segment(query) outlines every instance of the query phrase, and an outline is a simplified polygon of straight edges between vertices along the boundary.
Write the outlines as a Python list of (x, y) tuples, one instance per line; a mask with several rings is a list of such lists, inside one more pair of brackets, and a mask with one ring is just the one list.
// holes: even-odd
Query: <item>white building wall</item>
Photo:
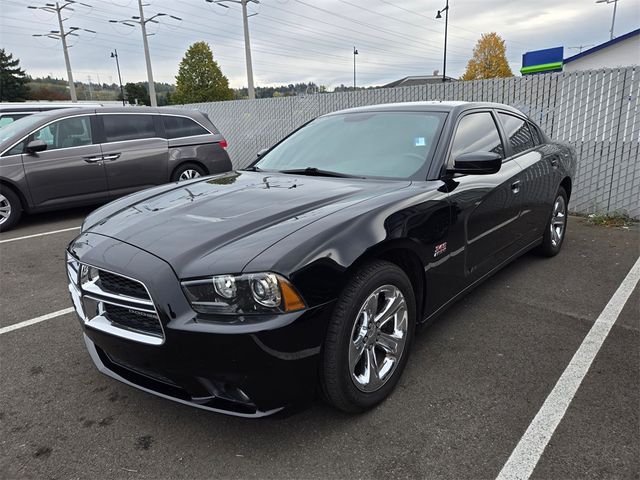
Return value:
[(614, 68), (624, 66), (632, 66), (640, 64), (640, 35), (635, 35), (631, 37), (565, 64), (562, 71), (569, 72), (576, 71), (593, 70), (605, 68)]

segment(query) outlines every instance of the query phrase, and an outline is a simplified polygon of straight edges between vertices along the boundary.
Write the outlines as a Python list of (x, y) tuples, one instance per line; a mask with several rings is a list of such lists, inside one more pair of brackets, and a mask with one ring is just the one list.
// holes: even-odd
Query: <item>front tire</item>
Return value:
[(360, 412), (370, 409), (384, 400), (391, 393), (405, 368), (414, 334), (416, 322), (416, 308), (414, 292), (410, 281), (405, 272), (396, 265), (385, 261), (375, 261), (365, 266), (356, 273), (340, 295), (329, 324), (323, 350), (320, 380), (323, 393), (327, 401), (338, 409), (348, 412)]
[(8, 231), (16, 225), (21, 217), (23, 208), (20, 199), (14, 191), (5, 187), (0, 187), (0, 231)]
[(564, 188), (560, 187), (555, 197), (550, 216), (546, 226), (542, 244), (538, 248), (536, 252), (543, 256), (552, 257), (556, 255), (560, 252), (566, 233), (568, 213), (567, 204), (568, 206), (568, 199), (567, 194)]

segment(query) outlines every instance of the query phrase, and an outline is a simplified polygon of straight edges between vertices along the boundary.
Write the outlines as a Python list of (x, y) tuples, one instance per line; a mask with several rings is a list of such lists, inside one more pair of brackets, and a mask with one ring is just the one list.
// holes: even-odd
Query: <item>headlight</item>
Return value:
[(243, 314), (266, 313), (282, 313), (296, 311), (305, 308), (305, 303), (292, 285), (282, 276), (272, 273), (253, 273), (238, 276), (232, 275), (219, 275), (205, 279), (182, 282), (182, 286), (190, 303), (196, 312), (211, 314)]

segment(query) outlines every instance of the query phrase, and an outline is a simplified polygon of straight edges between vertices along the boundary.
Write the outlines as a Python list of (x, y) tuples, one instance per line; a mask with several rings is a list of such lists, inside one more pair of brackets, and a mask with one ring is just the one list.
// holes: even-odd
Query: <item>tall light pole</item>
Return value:
[(248, 87), (248, 95), (249, 99), (255, 99), (255, 92), (253, 76), (252, 63), (250, 44), (250, 39), (248, 21), (248, 17), (253, 15), (247, 15), (247, 4), (251, 2), (256, 4), (260, 4), (259, 0), (205, 0), (206, 2), (219, 5), (228, 9), (228, 7), (225, 2), (241, 4), (242, 8), (245, 49), (245, 53)]
[(443, 74), (442, 79), (443, 83), (446, 82), (446, 61), (447, 45), (448, 23), (448, 15), (449, 7), (448, 0), (446, 0), (446, 6), (442, 9), (437, 11), (436, 19), (442, 18), (441, 13), (445, 11), (445, 26), (444, 47), (443, 70)]
[(115, 50), (110, 54), (111, 58), (115, 58), (116, 63), (119, 82), (120, 92), (121, 90), (122, 103), (124, 107), (125, 105), (125, 101), (123, 88), (120, 69), (119, 64), (119, 60), (118, 56), (117, 49), (113, 49)]
[(610, 32), (610, 39), (611, 41), (614, 37), (614, 29), (616, 13), (618, 0), (596, 0), (596, 3), (600, 3), (609, 4), (613, 3), (614, 5), (612, 22)]
[(157, 100), (150, 56), (146, 28), (146, 23), (159, 23), (155, 18), (166, 16), (181, 22), (182, 18), (164, 13), (158, 13), (145, 20), (142, 0), (138, 0), (139, 12), (139, 16), (132, 16), (131, 19), (121, 20), (109, 20), (110, 23), (120, 23), (132, 27), (136, 24), (139, 24), (141, 28), (146, 65), (148, 79), (150, 102), (152, 107), (157, 107)]
[(355, 46), (353, 48), (353, 78), (354, 90), (356, 90), (356, 57), (359, 53)]
[(54, 3), (47, 3), (44, 7), (32, 6), (28, 6), (29, 9), (37, 9), (57, 14), (59, 30), (52, 30), (48, 33), (44, 34), (35, 34), (34, 37), (46, 37), (54, 39), (60, 39), (62, 43), (65, 62), (67, 73), (69, 89), (72, 103), (77, 103), (77, 97), (68, 51), (66, 36), (78, 36), (78, 31), (84, 31), (92, 33), (96, 33), (95, 31), (76, 27), (70, 27), (68, 32), (65, 32), (63, 23), (66, 19), (62, 19), (62, 10), (67, 9), (69, 12), (74, 10), (70, 5), (80, 5), (90, 7), (90, 5), (72, 0), (65, 0), (61, 6), (59, 2)]

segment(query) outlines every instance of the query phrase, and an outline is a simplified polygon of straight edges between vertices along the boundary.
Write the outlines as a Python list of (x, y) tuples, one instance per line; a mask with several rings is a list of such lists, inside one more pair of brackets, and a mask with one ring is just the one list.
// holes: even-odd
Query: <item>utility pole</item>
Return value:
[(444, 43), (443, 74), (442, 79), (443, 83), (446, 82), (446, 60), (447, 46), (448, 24), (448, 15), (449, 7), (448, 0), (446, 0), (446, 6), (442, 10), (438, 10), (436, 17), (436, 19), (441, 19), (441, 13), (445, 11), (445, 28)]
[[(67, 71), (68, 81), (72, 103), (77, 103), (77, 97), (71, 68), (66, 39), (66, 35), (64, 31), (64, 27), (62, 18), (61, 13), (61, 9), (58, 2), (56, 2), (56, 9), (59, 25), (59, 29), (60, 37), (62, 42), (65, 62)], [(63, 7), (68, 5), (70, 5), (66, 3)]]
[(59, 1), (54, 4), (48, 2), (44, 7), (32, 6), (28, 6), (29, 9), (38, 9), (52, 13), (56, 13), (57, 15), (59, 30), (52, 30), (46, 34), (35, 34), (34, 37), (46, 37), (54, 39), (60, 39), (62, 43), (65, 62), (67, 73), (69, 89), (72, 103), (77, 103), (77, 97), (68, 51), (68, 47), (66, 39), (67, 36), (78, 36), (78, 31), (84, 31), (92, 33), (96, 33), (95, 31), (76, 27), (70, 27), (69, 31), (65, 33), (63, 21), (67, 20), (62, 18), (62, 10), (67, 9), (73, 11), (72, 5), (80, 5), (90, 7), (90, 5), (72, 0), (66, 0), (60, 5)]
[(125, 106), (125, 101), (123, 88), (120, 69), (119, 64), (119, 60), (118, 56), (117, 49), (113, 49), (115, 50), (111, 53), (111, 58), (115, 58), (116, 62), (118, 75), (120, 91), (121, 92), (122, 102), (123, 106)]
[(611, 41), (614, 37), (614, 30), (616, 14), (618, 0), (596, 0), (596, 3), (600, 3), (609, 4), (613, 3), (614, 5), (612, 22), (610, 32), (610, 39)]
[(216, 4), (225, 8), (229, 8), (225, 3), (227, 2), (241, 4), (242, 8), (245, 51), (246, 66), (248, 83), (248, 95), (249, 99), (255, 99), (255, 90), (254, 85), (252, 64), (249, 29), (248, 22), (248, 17), (252, 16), (257, 14), (247, 15), (247, 4), (251, 2), (259, 5), (259, 0), (204, 0), (208, 3)]
[[(247, 73), (248, 83), (248, 91), (249, 99), (255, 99), (255, 94), (253, 78), (252, 62), (250, 44), (248, 20), (247, 11), (247, 0), (241, 0), (243, 19), (243, 25), (245, 45), (245, 56)], [(257, 0), (251, 0), (257, 3)]]
[(359, 53), (355, 46), (353, 48), (353, 80), (354, 92), (356, 89), (356, 57)]
[(157, 107), (157, 100), (150, 56), (146, 28), (146, 23), (160, 23), (155, 18), (166, 16), (181, 22), (182, 18), (164, 13), (158, 13), (145, 20), (142, 0), (138, 0), (139, 12), (139, 16), (132, 16), (131, 19), (121, 20), (109, 20), (110, 23), (120, 23), (132, 27), (136, 24), (139, 24), (141, 28), (146, 65), (148, 79), (150, 102), (152, 107)]
[(142, 0), (138, 0), (139, 10), (139, 19), (141, 28), (146, 65), (148, 80), (148, 84), (151, 106), (153, 107), (157, 107), (157, 100), (150, 57), (147, 34), (146, 31), (146, 23), (144, 17), (144, 12)]
[[(90, 100), (93, 101), (92, 83), (91, 77), (89, 74), (87, 77), (88, 81), (89, 89)], [(86, 99), (86, 94), (85, 97)]]

